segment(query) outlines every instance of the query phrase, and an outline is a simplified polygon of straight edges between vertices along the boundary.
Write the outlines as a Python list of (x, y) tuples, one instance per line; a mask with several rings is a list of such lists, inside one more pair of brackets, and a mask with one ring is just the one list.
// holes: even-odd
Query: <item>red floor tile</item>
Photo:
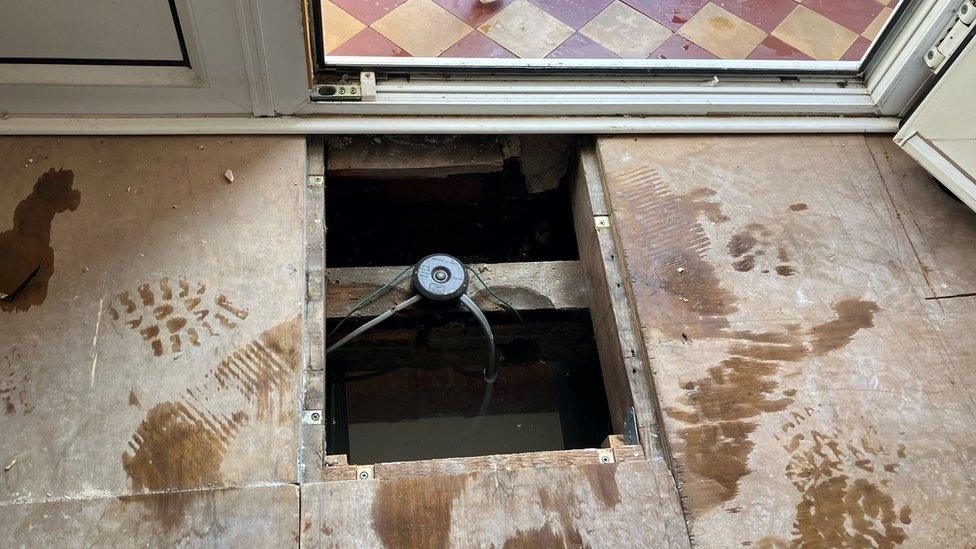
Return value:
[(440, 57), (471, 58), (493, 59), (502, 58), (512, 58), (516, 57), (515, 55), (480, 32), (471, 32), (441, 54)]
[(549, 13), (575, 29), (579, 29), (613, 2), (613, 0), (529, 0)]
[(812, 58), (783, 41), (773, 36), (767, 36), (746, 59), (755, 60), (812, 60)]
[(618, 56), (591, 39), (579, 33), (575, 33), (566, 40), (546, 57), (548, 58), (585, 59), (613, 59), (618, 58)]
[[(332, 2), (367, 25), (371, 24), (385, 15), (390, 11), (404, 2), (405, 0), (332, 0)], [(328, 26), (328, 21), (324, 23)]]
[(716, 56), (680, 35), (675, 34), (669, 38), (656, 50), (649, 56), (649, 59), (716, 59)]
[(863, 37), (858, 37), (849, 50), (842, 56), (841, 60), (846, 61), (860, 61), (870, 46), (872, 42)]
[(345, 56), (385, 56), (410, 57), (407, 52), (379, 33), (371, 28), (367, 27), (338, 47), (328, 55)]
[(794, 0), (715, 0), (715, 4), (732, 13), (769, 33), (790, 14), (797, 4)]
[(627, 4), (644, 14), (672, 30), (677, 30), (705, 5), (709, 0), (622, 0)]
[(819, 13), (857, 33), (863, 32), (883, 8), (881, 4), (874, 0), (804, 0), (803, 5), (808, 8)]
[(477, 27), (495, 15), (514, 0), (498, 0), (489, 4), (484, 4), (477, 0), (433, 0), (438, 4), (465, 22), (470, 26)]

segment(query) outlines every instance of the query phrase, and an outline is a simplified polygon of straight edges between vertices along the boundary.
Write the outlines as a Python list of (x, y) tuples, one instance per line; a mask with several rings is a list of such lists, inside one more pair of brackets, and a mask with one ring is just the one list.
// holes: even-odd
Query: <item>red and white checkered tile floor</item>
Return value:
[(486, 5), (477, 0), (321, 0), (326, 55), (351, 56), (397, 56), (474, 58), (586, 58), (666, 59), (859, 60), (890, 15), (897, 0), (600, 0), (500, 0)]

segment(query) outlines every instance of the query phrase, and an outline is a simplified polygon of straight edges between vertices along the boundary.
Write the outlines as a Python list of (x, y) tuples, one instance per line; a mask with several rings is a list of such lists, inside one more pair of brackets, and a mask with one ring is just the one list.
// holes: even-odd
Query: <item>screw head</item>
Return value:
[(359, 476), (360, 479), (364, 479), (364, 480), (369, 478), (369, 473), (366, 471), (360, 471)]
[(313, 412), (311, 415), (311, 419), (314, 421), (319, 421), (321, 417), (319, 413), (317, 412)]
[(610, 458), (607, 456), (601, 456), (600, 461), (603, 463), (608, 463), (610, 462)]

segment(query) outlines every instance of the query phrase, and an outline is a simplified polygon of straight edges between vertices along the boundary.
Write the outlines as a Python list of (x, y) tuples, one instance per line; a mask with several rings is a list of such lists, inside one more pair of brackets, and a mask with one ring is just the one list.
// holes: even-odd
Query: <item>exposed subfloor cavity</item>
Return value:
[[(437, 166), (426, 169), (410, 169), (411, 156), (428, 153), (423, 142), (411, 149), (391, 136), (377, 144), (370, 141), (365, 145), (378, 148), (382, 154), (386, 147), (395, 147), (393, 166), (384, 167), (372, 157), (368, 163), (339, 145), (331, 145), (330, 150), (326, 205), (327, 233), (327, 263), (328, 267), (408, 265), (431, 253), (440, 252), (448, 253), (467, 263), (488, 263), (566, 260), (578, 259), (568, 187), (563, 182), (571, 158), (564, 152), (551, 155), (558, 167), (544, 167), (547, 173), (534, 173), (532, 164), (522, 156), (511, 156), (504, 149), (525, 150), (520, 146), (505, 146), (510, 142), (497, 139), (474, 138), (476, 147), (467, 143), (451, 148), (439, 145), (436, 154), (450, 157)], [(452, 166), (455, 157), (444, 152), (445, 147), (463, 156)], [(532, 145), (539, 155), (544, 146)]]
[(497, 344), (499, 371), (486, 415), (477, 415), (487, 386), (482, 376), (486, 354), (485, 337), (468, 313), (428, 311), (397, 320), (364, 335), (329, 356), (327, 391), (330, 454), (347, 454), (349, 463), (354, 464), (598, 447), (611, 431), (600, 367), (588, 312), (584, 311), (523, 315), (524, 323), (498, 312), (490, 317)]
[[(599, 447), (613, 431), (597, 346), (585, 297), (569, 306), (555, 305), (535, 289), (546, 280), (528, 281), (516, 274), (492, 284), (511, 298), (517, 313), (484, 301), (488, 293), (476, 277), (470, 276), (468, 295), (480, 294), (493, 330), (497, 349), (498, 377), (486, 402), (487, 339), (473, 315), (457, 305), (438, 306), (426, 301), (408, 308), (328, 355), (326, 369), (326, 446), (328, 455), (344, 456), (348, 464), (359, 464)], [(530, 265), (525, 272), (545, 272), (546, 265), (565, 270), (569, 261), (579, 274), (579, 257), (570, 192), (576, 159), (572, 138), (441, 137), (437, 138), (362, 137), (333, 139), (329, 144), (326, 173), (327, 269), (328, 293), (353, 304), (383, 285), (372, 269), (383, 266), (405, 267), (432, 253), (448, 253), (467, 264), (487, 264), (488, 272), (510, 272), (502, 264)], [(373, 306), (339, 322), (349, 310), (327, 309), (327, 344), (334, 343), (412, 293), (404, 280)]]

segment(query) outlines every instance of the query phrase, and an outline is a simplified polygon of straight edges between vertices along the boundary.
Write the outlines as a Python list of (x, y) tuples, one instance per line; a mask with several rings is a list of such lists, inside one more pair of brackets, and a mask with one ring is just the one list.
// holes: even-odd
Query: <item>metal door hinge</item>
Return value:
[(358, 80), (343, 78), (338, 82), (332, 83), (323, 83), (315, 86), (311, 91), (311, 101), (327, 102), (344, 101), (363, 101), (367, 102), (374, 101), (376, 96), (376, 87), (375, 74), (371, 72), (361, 72)]
[(972, 23), (976, 20), (976, 6), (972, 0), (967, 0), (959, 7), (948, 30), (942, 34), (925, 54), (925, 62), (934, 73), (938, 74), (944, 67), (947, 61), (965, 40), (976, 26)]

